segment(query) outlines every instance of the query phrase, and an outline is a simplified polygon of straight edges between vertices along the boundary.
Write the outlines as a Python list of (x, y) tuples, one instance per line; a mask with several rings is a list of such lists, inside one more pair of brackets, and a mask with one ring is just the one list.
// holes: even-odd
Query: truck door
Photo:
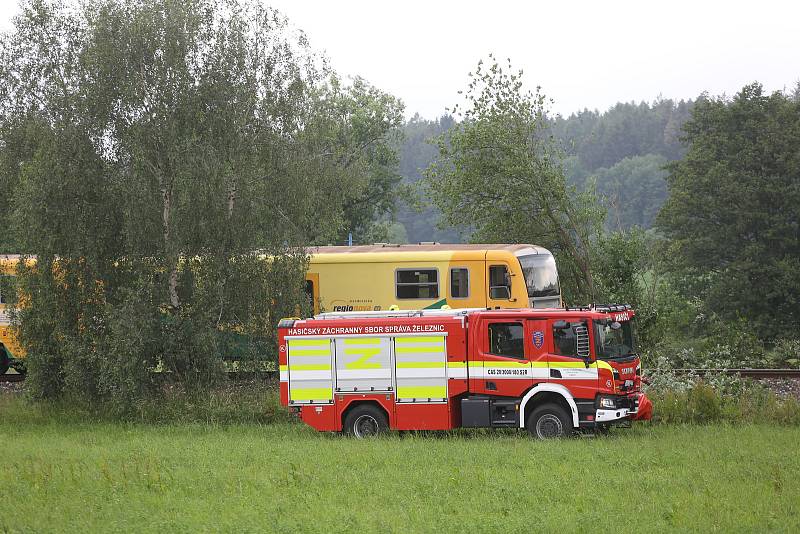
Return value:
[(476, 353), (476, 361), (471, 361), (469, 367), (471, 389), (476, 393), (492, 395), (518, 397), (532, 385), (531, 361), (527, 358), (530, 351), (525, 341), (525, 325), (523, 319), (499, 318), (482, 321), (479, 326), (481, 330)]
[(572, 318), (572, 319), (547, 320), (550, 345), (548, 356), (549, 381), (563, 385), (568, 388), (575, 399), (594, 400), (598, 384), (598, 378), (597, 367), (591, 356), (588, 329), (590, 324), (586, 319)]
[(544, 382), (548, 381), (550, 377), (548, 360), (549, 358), (549, 350), (547, 330), (548, 326), (546, 319), (530, 319), (526, 321), (526, 343), (529, 348), (529, 359), (532, 367), (531, 371), (533, 383)]

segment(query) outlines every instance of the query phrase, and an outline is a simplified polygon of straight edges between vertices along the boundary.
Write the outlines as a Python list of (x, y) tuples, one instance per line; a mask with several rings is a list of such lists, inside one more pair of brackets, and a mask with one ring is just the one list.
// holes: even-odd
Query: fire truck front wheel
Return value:
[(539, 439), (547, 439), (564, 437), (572, 434), (572, 423), (567, 413), (559, 404), (550, 403), (539, 405), (533, 410), (528, 418), (526, 426), (531, 435)]
[(387, 417), (383, 410), (372, 404), (363, 404), (357, 406), (350, 410), (345, 418), (344, 425), (344, 432), (357, 438), (362, 439), (381, 434), (386, 433), (389, 428)]

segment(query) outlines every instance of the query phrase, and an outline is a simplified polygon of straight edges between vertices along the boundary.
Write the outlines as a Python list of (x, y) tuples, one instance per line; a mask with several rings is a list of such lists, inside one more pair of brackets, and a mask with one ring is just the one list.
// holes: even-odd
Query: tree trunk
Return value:
[(169, 187), (163, 186), (161, 190), (163, 201), (162, 221), (163, 227), (163, 235), (168, 265), (170, 270), (168, 282), (168, 292), (170, 303), (173, 309), (178, 309), (180, 306), (180, 301), (177, 290), (178, 284), (178, 256), (172, 252), (174, 248), (171, 242), (171, 229), (170, 220), (172, 197), (172, 192)]

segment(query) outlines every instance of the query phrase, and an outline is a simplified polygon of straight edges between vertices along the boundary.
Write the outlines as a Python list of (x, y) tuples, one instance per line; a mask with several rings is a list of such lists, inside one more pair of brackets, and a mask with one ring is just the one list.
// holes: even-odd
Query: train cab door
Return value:
[(529, 358), (530, 349), (525, 342), (525, 319), (506, 318), (488, 319), (482, 322), (478, 354), (479, 368), (471, 362), (469, 371), (472, 391), (479, 394), (514, 397), (520, 397), (532, 384), (531, 365)]
[(507, 262), (500, 260), (494, 260), (487, 258), (486, 263), (486, 286), (487, 308), (507, 308), (518, 307), (514, 304), (515, 300), (512, 296), (512, 274)]

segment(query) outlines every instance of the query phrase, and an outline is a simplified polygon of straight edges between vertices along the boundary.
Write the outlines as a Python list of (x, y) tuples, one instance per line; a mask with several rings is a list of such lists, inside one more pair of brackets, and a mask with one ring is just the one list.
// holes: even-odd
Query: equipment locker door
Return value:
[(335, 391), (340, 392), (392, 391), (391, 343), (389, 337), (367, 337), (353, 337), (337, 338), (335, 342), (335, 360), (336, 377)]
[(447, 397), (447, 377), (446, 336), (436, 335), (398, 336), (394, 338), (396, 375), (397, 387), (396, 396), (398, 403), (409, 402), (438, 402), (445, 401)]
[(292, 338), (287, 340), (288, 350), (287, 361), (289, 400), (290, 404), (309, 404), (332, 403), (333, 397), (332, 348), (332, 338)]

